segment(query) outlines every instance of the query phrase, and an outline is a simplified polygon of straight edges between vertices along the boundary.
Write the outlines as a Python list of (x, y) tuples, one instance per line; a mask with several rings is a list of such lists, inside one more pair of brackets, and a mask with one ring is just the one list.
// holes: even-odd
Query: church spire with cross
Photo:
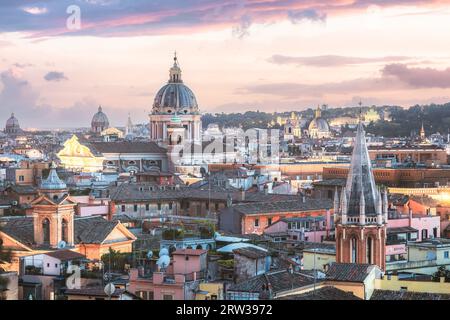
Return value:
[[(357, 129), (350, 166), (345, 187), (341, 190), (341, 201), (334, 200), (336, 228), (335, 234), (336, 240), (336, 262), (341, 263), (362, 263), (377, 264), (383, 271), (385, 268), (386, 237), (387, 211), (388, 203), (386, 189), (382, 194), (376, 186), (366, 141), (362, 118), (360, 117)], [(335, 197), (338, 197), (338, 192), (335, 192)]]

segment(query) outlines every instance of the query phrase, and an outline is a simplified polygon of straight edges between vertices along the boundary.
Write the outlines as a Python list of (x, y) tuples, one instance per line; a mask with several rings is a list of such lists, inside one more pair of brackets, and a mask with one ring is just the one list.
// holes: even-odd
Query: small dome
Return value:
[[(109, 122), (108, 118), (104, 112), (103, 113), (101, 105), (98, 109), (98, 112), (94, 115), (92, 119), (91, 126), (93, 129), (96, 128), (103, 128), (99, 131), (102, 131), (107, 128), (109, 127)], [(97, 131), (99, 130), (95, 130), (93, 131)]]
[(56, 164), (53, 162), (48, 176), (47, 179), (43, 180), (41, 184), (41, 189), (44, 190), (62, 190), (67, 188), (67, 186), (65, 182), (60, 179), (56, 171)]
[(198, 106), (196, 98), (191, 89), (184, 84), (181, 78), (181, 70), (178, 63), (176, 55), (174, 58), (174, 64), (170, 71), (170, 78), (167, 84), (162, 87), (155, 96), (153, 107), (153, 114), (173, 114), (176, 112), (181, 115), (186, 114), (194, 114), (198, 113)]

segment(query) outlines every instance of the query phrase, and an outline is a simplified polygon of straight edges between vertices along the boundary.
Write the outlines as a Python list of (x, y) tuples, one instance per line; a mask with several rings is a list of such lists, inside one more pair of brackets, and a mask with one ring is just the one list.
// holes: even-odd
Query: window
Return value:
[(409, 233), (409, 240), (412, 241), (416, 241), (417, 239), (417, 232), (412, 232), (414, 233)]
[(62, 240), (66, 242), (68, 242), (68, 223), (66, 219), (63, 219), (62, 222)]
[(47, 267), (49, 268), (50, 267), (50, 263), (47, 263)]
[(145, 209), (146, 207), (146, 211), (149, 211), (149, 204), (146, 204)]
[(171, 201), (169, 204), (169, 210), (172, 210), (173, 205)]
[(154, 300), (154, 292), (153, 291), (149, 291), (148, 294), (148, 300)]
[(22, 182), (25, 180), (23, 175), (19, 176), (19, 181)]
[(45, 218), (42, 223), (43, 241), (44, 244), (48, 244), (50, 241), (50, 221), (46, 218)]
[(373, 242), (371, 237), (368, 237), (367, 240), (366, 249), (366, 253), (367, 255), (366, 260), (368, 264), (372, 264), (372, 250)]
[(445, 259), (449, 259), (449, 251), (445, 251), (444, 253), (444, 257)]
[(137, 212), (138, 210), (138, 205), (135, 204), (134, 207), (134, 212)]
[(428, 238), (428, 231), (427, 229), (423, 229), (422, 232), (422, 240), (424, 240)]
[(162, 206), (161, 203), (158, 203), (158, 210), (161, 210)]
[(121, 207), (121, 212), (125, 212), (126, 211), (126, 207), (127, 206), (123, 205)]
[(268, 218), (268, 226), (272, 225), (272, 218)]
[(215, 210), (218, 211), (219, 209), (219, 203), (215, 203)]
[(164, 294), (163, 296), (163, 300), (173, 300), (173, 296), (172, 295), (168, 295)]
[(254, 225), (255, 227), (259, 227), (259, 219), (255, 219), (254, 221)]
[(357, 261), (357, 245), (356, 238), (352, 238), (350, 242), (351, 250), (351, 261), (352, 263), (356, 263)]
[(58, 264), (56, 262), (55, 264), (55, 268), (58, 268)]

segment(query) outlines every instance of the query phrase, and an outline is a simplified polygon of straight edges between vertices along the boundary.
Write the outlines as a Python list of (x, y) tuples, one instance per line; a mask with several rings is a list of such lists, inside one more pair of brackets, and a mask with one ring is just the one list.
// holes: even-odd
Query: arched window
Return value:
[(68, 240), (68, 223), (66, 219), (63, 219), (62, 222), (62, 228), (61, 232), (62, 236), (62, 240), (66, 242), (67, 244)]
[(50, 242), (50, 221), (46, 218), (45, 218), (42, 223), (43, 241), (44, 244), (49, 244)]
[(367, 256), (366, 259), (368, 264), (372, 264), (373, 262), (373, 257), (372, 259), (373, 251), (373, 242), (372, 237), (368, 237), (367, 239), (366, 252)]
[(357, 241), (355, 237), (352, 237), (350, 241), (351, 257), (351, 263), (357, 263)]

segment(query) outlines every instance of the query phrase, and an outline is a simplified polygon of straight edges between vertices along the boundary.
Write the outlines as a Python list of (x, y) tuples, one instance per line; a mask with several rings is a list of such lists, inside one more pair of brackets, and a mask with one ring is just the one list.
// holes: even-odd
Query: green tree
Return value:
[(449, 282), (450, 280), (450, 270), (448, 270), (447, 271), (446, 266), (440, 266), (437, 271), (433, 274), (433, 281), (439, 282), (441, 277), (444, 277), (446, 282)]
[(105, 272), (111, 271), (120, 273), (125, 271), (125, 266), (131, 264), (132, 257), (132, 253), (124, 253), (117, 251), (114, 250), (110, 248), (109, 253), (102, 255), (101, 259), (105, 268)]

